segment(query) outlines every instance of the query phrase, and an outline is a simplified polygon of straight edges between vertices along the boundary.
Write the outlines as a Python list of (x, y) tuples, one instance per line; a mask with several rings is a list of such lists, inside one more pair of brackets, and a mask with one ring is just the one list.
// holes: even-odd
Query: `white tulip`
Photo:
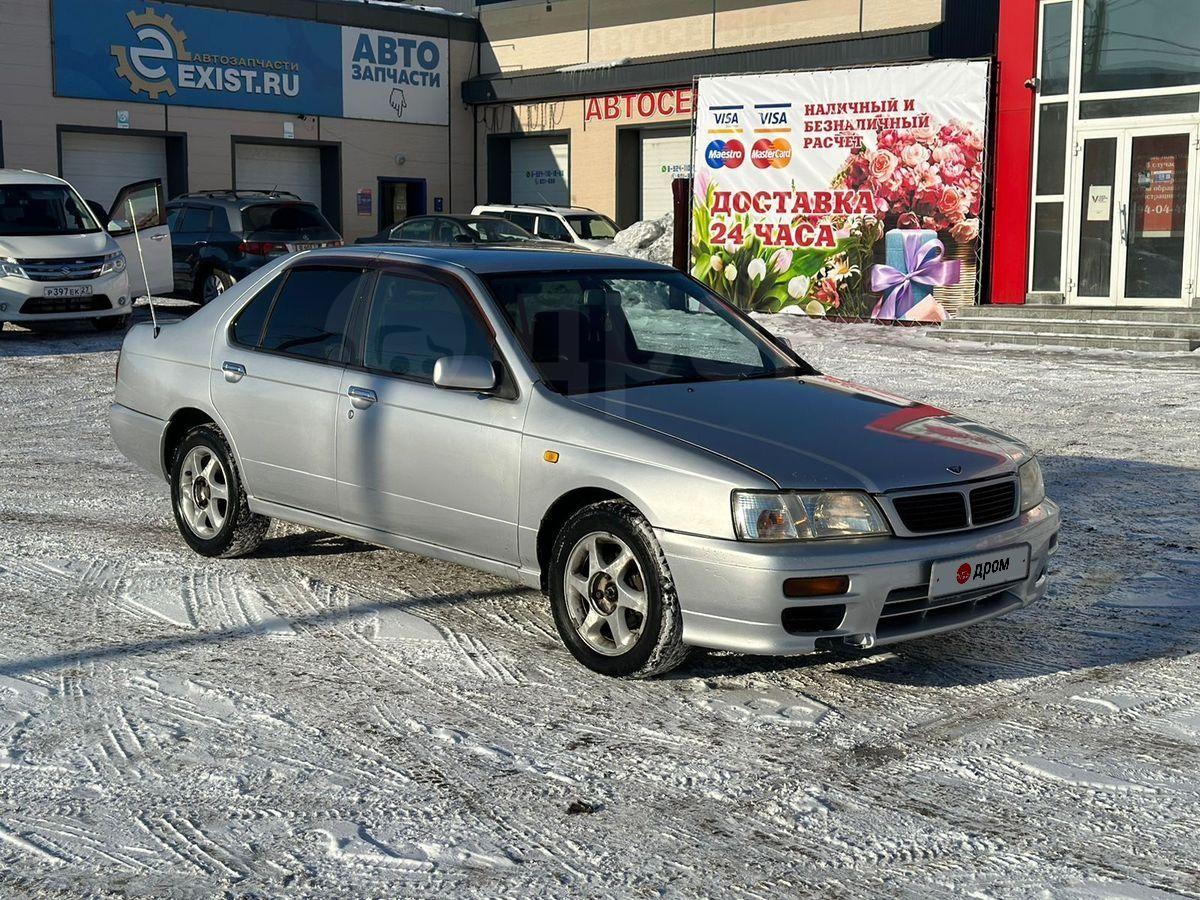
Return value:
[(724, 266), (724, 259), (718, 255), (714, 255), (711, 259), (711, 268), (713, 272), (720, 273)]
[(756, 257), (750, 261), (747, 267), (747, 274), (753, 280), (761, 280), (766, 274), (766, 262), (761, 258)]
[(724, 276), (727, 281), (732, 284), (736, 279), (738, 274), (736, 266), (732, 264), (730, 264), (724, 268)]
[(810, 279), (802, 275), (798, 275), (789, 280), (787, 286), (787, 292), (790, 297), (794, 299), (800, 299), (808, 294), (810, 283)]

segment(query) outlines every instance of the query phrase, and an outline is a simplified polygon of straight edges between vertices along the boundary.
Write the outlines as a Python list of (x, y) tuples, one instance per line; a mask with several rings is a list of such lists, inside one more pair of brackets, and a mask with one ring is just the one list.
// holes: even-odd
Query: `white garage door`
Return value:
[(568, 179), (569, 169), (569, 145), (567, 141), (534, 138), (512, 139), (510, 147), (511, 181), (511, 202), (517, 204), (543, 204), (563, 206), (570, 206), (570, 195)]
[(167, 190), (167, 164), (165, 138), (133, 135), (97, 134), (78, 132), (61, 132), (62, 177), (73, 185), (85, 199), (99, 202), (106, 210), (110, 207), (121, 187), (134, 182), (154, 178), (162, 180), (164, 195)]
[(672, 195), (671, 186), (674, 179), (688, 176), (690, 169), (691, 138), (688, 133), (666, 133), (647, 131), (641, 135), (641, 209), (640, 218), (644, 220), (659, 218), (672, 209)]
[(235, 188), (288, 191), (298, 195), (301, 199), (320, 205), (321, 201), (321, 179), (320, 150), (315, 147), (239, 143), (235, 145), (236, 179)]

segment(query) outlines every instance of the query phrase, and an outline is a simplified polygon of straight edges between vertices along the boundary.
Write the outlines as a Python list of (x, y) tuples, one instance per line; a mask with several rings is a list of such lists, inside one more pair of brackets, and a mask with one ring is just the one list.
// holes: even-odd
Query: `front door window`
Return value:
[(1190, 146), (1190, 135), (1186, 133), (1134, 136), (1131, 143), (1124, 297), (1132, 299), (1149, 299), (1181, 296), (1184, 279), (1185, 245)]

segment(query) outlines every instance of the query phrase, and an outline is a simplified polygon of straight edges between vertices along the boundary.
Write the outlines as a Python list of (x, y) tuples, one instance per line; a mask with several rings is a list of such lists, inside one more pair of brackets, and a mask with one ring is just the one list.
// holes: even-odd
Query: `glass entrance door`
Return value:
[(1081, 135), (1075, 175), (1076, 197), (1073, 214), (1077, 227), (1068, 300), (1082, 304), (1188, 305), (1192, 299), (1197, 236), (1193, 210), (1196, 179), (1194, 175), (1196, 128), (1178, 129), (1126, 128), (1090, 131)]

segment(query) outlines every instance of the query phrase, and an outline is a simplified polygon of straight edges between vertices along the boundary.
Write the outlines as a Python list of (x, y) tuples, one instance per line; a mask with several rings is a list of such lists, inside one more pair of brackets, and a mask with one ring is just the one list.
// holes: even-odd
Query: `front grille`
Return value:
[(876, 630), (876, 635), (879, 639), (956, 624), (985, 616), (1019, 600), (1003, 587), (991, 586), (980, 590), (931, 599), (926, 585), (890, 591), (885, 601)]
[(112, 309), (111, 303), (106, 295), (93, 295), (84, 297), (68, 298), (55, 298), (39, 297), (26, 300), (19, 311), (23, 314), (30, 315), (56, 314), (89, 311), (102, 311)]
[(51, 259), (22, 259), (16, 260), (31, 280), (42, 282), (89, 280), (99, 276), (104, 262), (104, 256)]
[(904, 496), (893, 499), (893, 505), (905, 528), (912, 533), (926, 533), (955, 530), (966, 528), (968, 524), (966, 505), (962, 494), (958, 492), (947, 492)]
[(976, 527), (1003, 521), (1011, 517), (1015, 511), (1017, 491), (1015, 481), (1007, 481), (975, 489), (970, 492), (970, 507), (972, 524)]

